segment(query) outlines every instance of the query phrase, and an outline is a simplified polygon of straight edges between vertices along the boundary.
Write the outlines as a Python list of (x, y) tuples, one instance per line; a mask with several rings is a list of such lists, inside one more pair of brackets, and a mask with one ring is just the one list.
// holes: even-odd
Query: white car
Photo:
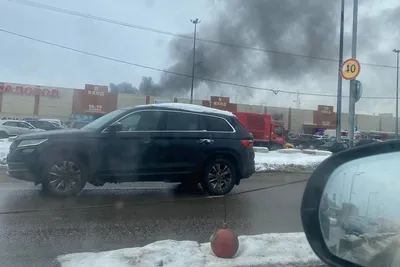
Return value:
[(0, 120), (0, 138), (6, 138), (10, 136), (16, 136), (29, 133), (36, 132), (40, 132), (45, 130), (35, 128), (34, 126), (25, 121), (17, 120)]

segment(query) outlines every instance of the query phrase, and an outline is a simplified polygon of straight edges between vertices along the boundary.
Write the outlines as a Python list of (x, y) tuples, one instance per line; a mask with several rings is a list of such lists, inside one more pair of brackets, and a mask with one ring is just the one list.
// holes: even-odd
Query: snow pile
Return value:
[(160, 241), (141, 247), (121, 249), (113, 251), (93, 253), (80, 253), (64, 255), (57, 257), (57, 263), (62, 267), (84, 267), (88, 266), (95, 267), (108, 267), (157, 266), (169, 267), (170, 266), (211, 267), (278, 266), (321, 266), (322, 264), (318, 257), (313, 252), (308, 243), (304, 233), (286, 233), (282, 234), (267, 234), (239, 237), (240, 245), (237, 255), (232, 259), (219, 259), (211, 252), (210, 243), (205, 243), (201, 244), (194, 241), (182, 241), (168, 240)]
[(9, 148), (13, 141), (13, 139), (0, 139), (0, 168), (5, 167), (6, 167), (6, 158), (9, 151)]
[(330, 154), (324, 155), (313, 155), (301, 153), (283, 153), (276, 151), (272, 151), (268, 153), (255, 153), (256, 170), (257, 172), (270, 171), (291, 171), (312, 170), (319, 164), (324, 160), (330, 156)]
[(269, 149), (266, 147), (254, 147), (253, 150), (254, 148), (254, 152), (265, 153), (269, 153)]

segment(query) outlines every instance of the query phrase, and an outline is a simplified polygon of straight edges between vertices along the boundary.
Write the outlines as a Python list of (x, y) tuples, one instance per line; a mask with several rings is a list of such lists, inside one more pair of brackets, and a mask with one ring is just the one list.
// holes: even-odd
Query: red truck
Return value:
[(272, 121), (272, 116), (268, 114), (247, 113), (243, 112), (233, 112), (237, 117), (244, 127), (253, 135), (254, 141), (254, 146), (266, 147), (271, 150), (279, 149), (284, 147), (285, 142), (285, 137), (284, 130), (283, 126), (278, 123)]

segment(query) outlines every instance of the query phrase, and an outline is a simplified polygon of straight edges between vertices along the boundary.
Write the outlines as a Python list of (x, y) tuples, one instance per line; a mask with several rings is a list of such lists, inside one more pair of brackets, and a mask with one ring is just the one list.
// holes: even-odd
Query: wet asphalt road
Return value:
[[(67, 253), (101, 251), (144, 245), (161, 239), (194, 240), (207, 243), (210, 236), (224, 221), (224, 198), (209, 198), (200, 191), (190, 192), (175, 184), (153, 183), (144, 183), (109, 185), (102, 187), (87, 187), (79, 197), (67, 199), (48, 197), (41, 194), (40, 187), (35, 187), (30, 183), (21, 182), (7, 177), (0, 171), (0, 266), (52, 266), (54, 258), (58, 255)], [(302, 194), (309, 174), (287, 173), (266, 173), (255, 175), (235, 188), (227, 198), (227, 218), (230, 228), (240, 235), (245, 235), (276, 232), (293, 232), (302, 231), (299, 211)]]

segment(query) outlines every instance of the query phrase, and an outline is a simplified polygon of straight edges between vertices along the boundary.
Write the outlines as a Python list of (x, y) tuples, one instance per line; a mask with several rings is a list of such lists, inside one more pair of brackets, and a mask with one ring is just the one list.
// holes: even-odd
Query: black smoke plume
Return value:
[[(210, 90), (217, 90), (222, 85), (208, 80), (218, 80), (251, 85), (258, 81), (273, 79), (294, 83), (300, 81), (305, 75), (312, 74), (316, 77), (320, 74), (333, 73), (337, 68), (337, 62), (316, 59), (320, 57), (334, 59), (338, 58), (338, 46), (340, 7), (340, 1), (296, 0), (227, 0), (222, 2), (224, 6), (215, 21), (211, 23), (203, 22), (198, 25), (198, 37), (196, 50), (195, 73), (195, 88), (204, 83)], [(184, 77), (166, 73), (162, 74), (158, 83), (153, 82), (152, 78), (144, 77), (139, 87), (140, 93), (155, 95), (176, 95), (189, 92), (191, 84), (193, 40), (177, 37), (170, 42), (170, 55), (174, 63), (167, 70), (171, 72), (179, 73), (189, 76)], [(368, 17), (363, 21), (360, 17), (359, 46), (363, 52), (372, 51), (376, 48), (376, 39), (372, 39), (368, 33), (374, 33), (378, 39), (382, 34), (383, 26), (389, 27), (398, 32), (393, 21), (398, 21), (399, 13), (398, 9), (385, 10), (384, 21), (378, 21), (383, 16)], [(260, 51), (248, 49), (242, 49), (233, 45), (221, 45), (203, 40), (215, 40), (220, 43), (231, 44), (238, 44), (242, 46), (260, 48), (268, 51)], [(346, 19), (351, 22), (352, 6), (346, 5)], [(360, 8), (372, 3), (370, 0), (360, 1)], [(349, 36), (346, 36), (346, 44), (345, 48), (349, 50)], [(290, 53), (305, 55), (305, 57), (294, 56)], [(390, 16), (393, 20), (387, 21)]]

